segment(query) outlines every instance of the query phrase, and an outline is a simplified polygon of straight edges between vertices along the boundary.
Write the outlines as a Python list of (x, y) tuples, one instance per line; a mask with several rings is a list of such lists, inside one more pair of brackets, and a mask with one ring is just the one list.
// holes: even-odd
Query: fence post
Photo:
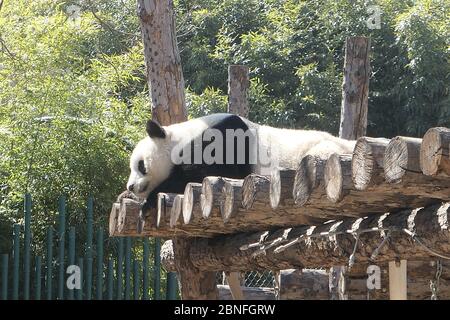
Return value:
[(143, 279), (143, 294), (142, 299), (144, 300), (148, 300), (149, 298), (148, 290), (149, 288), (149, 277), (148, 273), (149, 263), (148, 265), (149, 257), (149, 239), (145, 237), (143, 245), (143, 259), (142, 263)]
[(130, 300), (130, 296), (131, 286), (130, 282), (131, 266), (131, 241), (132, 239), (130, 237), (126, 237), (125, 261), (125, 300)]
[(46, 287), (47, 297), (46, 295), (47, 300), (51, 300), (52, 298), (52, 271), (53, 265), (52, 267), (53, 257), (53, 231), (52, 227), (51, 227), (47, 229), (47, 237), (46, 242), (47, 240), (46, 259), (47, 259), (46, 264), (46, 275), (47, 273), (46, 280)]
[(138, 300), (139, 298), (139, 291), (140, 287), (139, 276), (139, 264), (137, 259), (133, 259), (133, 296), (134, 300)]
[(8, 261), (9, 257), (8, 254), (2, 254), (1, 265), (1, 277), (2, 281), (1, 297), (2, 300), (7, 300), (8, 286)]
[(14, 300), (18, 300), (19, 294), (19, 278), (20, 256), (20, 225), (16, 224), (14, 224), (13, 229), (14, 240), (13, 249), (13, 288), (12, 299)]
[(98, 300), (102, 300), (103, 296), (103, 232), (102, 228), (99, 228), (97, 232), (97, 273), (96, 294), (96, 299)]
[(92, 279), (93, 259), (92, 255), (93, 235), (93, 198), (89, 197), (87, 205), (87, 229), (85, 253), (86, 255), (86, 300), (92, 300)]
[(35, 259), (35, 300), (41, 300), (41, 267), (42, 261), (41, 256), (36, 256)]
[(59, 199), (59, 205), (58, 203), (59, 211), (59, 216), (58, 235), (59, 239), (58, 248), (58, 260), (59, 264), (58, 285), (58, 299), (64, 299), (64, 286), (65, 272), (64, 268), (65, 256), (65, 220), (66, 208), (65, 197), (61, 196)]
[(160, 283), (161, 263), (160, 253), (161, 245), (160, 238), (155, 238), (155, 242), (154, 263), (154, 300), (159, 300), (160, 298)]
[(108, 258), (107, 263), (107, 299), (109, 300), (113, 300), (113, 281), (114, 276), (113, 271), (114, 267), (113, 264), (113, 260), (110, 258)]
[(30, 296), (30, 258), (31, 236), (30, 226), (31, 218), (31, 195), (27, 193), (25, 196), (24, 207), (25, 218), (24, 239), (24, 296), (23, 296), (25, 300), (29, 300)]
[[(70, 226), (68, 238), (69, 236), (68, 259), (68, 264), (70, 265), (74, 265), (75, 263), (76, 248), (75, 247), (75, 227), (71, 227)], [(68, 295), (69, 300), (73, 300), (74, 298), (74, 290), (76, 290), (77, 289), (73, 289), (69, 290)]]
[(168, 272), (167, 275), (167, 281), (166, 296), (166, 300), (176, 300), (177, 284), (176, 272)]
[(79, 266), (80, 270), (80, 284), (81, 286), (79, 290), (77, 290), (76, 295), (76, 299), (78, 300), (82, 300), (83, 298), (83, 287), (84, 269), (84, 263), (83, 258), (78, 258), (77, 265)]
[(122, 277), (123, 273), (123, 261), (124, 241), (124, 237), (123, 239), (122, 237), (118, 239), (118, 248), (117, 269), (117, 300), (122, 300), (123, 296), (123, 281)]

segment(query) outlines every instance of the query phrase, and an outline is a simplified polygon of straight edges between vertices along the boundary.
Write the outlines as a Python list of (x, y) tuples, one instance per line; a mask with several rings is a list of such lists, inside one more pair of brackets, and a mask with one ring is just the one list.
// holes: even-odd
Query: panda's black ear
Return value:
[(163, 127), (162, 127), (156, 122), (152, 120), (148, 120), (146, 127), (146, 130), (148, 134), (151, 138), (165, 138), (166, 136), (166, 132)]

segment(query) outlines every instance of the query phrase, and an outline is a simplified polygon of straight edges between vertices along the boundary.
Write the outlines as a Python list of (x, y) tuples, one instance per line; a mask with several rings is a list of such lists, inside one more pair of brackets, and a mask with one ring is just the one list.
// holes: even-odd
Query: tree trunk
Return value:
[[(173, 5), (173, 0), (138, 0), (138, 15), (140, 20), (147, 74), (152, 104), (152, 111), (153, 119), (158, 121), (162, 125), (167, 125), (188, 120), (185, 101), (184, 82), (179, 52), (177, 44)], [(215, 272), (200, 272), (183, 259), (191, 244), (191, 240), (177, 239), (174, 242), (174, 249), (175, 263), (179, 278), (182, 299), (212, 299), (217, 298), (217, 291), (215, 285)], [(178, 197), (177, 206), (181, 204)], [(172, 223), (172, 213), (170, 223)]]
[(152, 111), (153, 119), (158, 121), (162, 125), (169, 125), (175, 123), (182, 122), (187, 120), (187, 115), (185, 103), (184, 82), (179, 51), (177, 45), (176, 32), (174, 19), (173, 0), (138, 0), (138, 14), (140, 21), (142, 37), (144, 45), (144, 55), (146, 66), (147, 76), (152, 104)]

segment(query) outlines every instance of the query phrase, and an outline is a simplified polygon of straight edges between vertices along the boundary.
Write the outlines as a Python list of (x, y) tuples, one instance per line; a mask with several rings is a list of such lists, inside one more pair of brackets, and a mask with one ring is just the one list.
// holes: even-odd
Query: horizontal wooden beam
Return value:
[(273, 270), (295, 268), (294, 269), (328, 267), (336, 265), (379, 263), (400, 259), (408, 259), (417, 260), (435, 258), (432, 251), (450, 257), (450, 234), (449, 230), (450, 212), (450, 202), (419, 209), (406, 210), (392, 214), (378, 214), (363, 218), (355, 219), (350, 218), (310, 227), (305, 226), (293, 228), (216, 237), (211, 239), (195, 239), (196, 243), (191, 247), (190, 256), (195, 266), (201, 270), (220, 271), (218, 270), (237, 271), (266, 269)]

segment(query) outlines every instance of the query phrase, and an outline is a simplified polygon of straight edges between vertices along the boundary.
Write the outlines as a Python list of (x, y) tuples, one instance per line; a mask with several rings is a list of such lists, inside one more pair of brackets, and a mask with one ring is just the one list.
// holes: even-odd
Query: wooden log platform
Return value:
[[(273, 170), (270, 177), (252, 174), (244, 179), (230, 179), (223, 177), (206, 177), (202, 184), (188, 183), (184, 195), (167, 194), (159, 195), (155, 212), (149, 212), (145, 221), (143, 233), (138, 233), (136, 228), (140, 204), (133, 198), (121, 197), (119, 204), (114, 204), (110, 216), (110, 235), (115, 236), (156, 236), (165, 238), (174, 236), (193, 237), (213, 237), (217, 235), (266, 230), (276, 227), (292, 227), (304, 225), (317, 225), (328, 220), (334, 220), (350, 217), (356, 218), (389, 211), (393, 213), (402, 209), (423, 207), (450, 200), (450, 178), (447, 174), (448, 153), (445, 148), (448, 140), (448, 128), (431, 128), (423, 139), (398, 136), (392, 139), (361, 137), (357, 142), (353, 154), (343, 155), (334, 154), (329, 159), (307, 156), (300, 160), (297, 170), (277, 168)], [(434, 165), (434, 169), (429, 169), (429, 175), (422, 173), (421, 167)], [(431, 164), (425, 164), (427, 159), (434, 159)]]

